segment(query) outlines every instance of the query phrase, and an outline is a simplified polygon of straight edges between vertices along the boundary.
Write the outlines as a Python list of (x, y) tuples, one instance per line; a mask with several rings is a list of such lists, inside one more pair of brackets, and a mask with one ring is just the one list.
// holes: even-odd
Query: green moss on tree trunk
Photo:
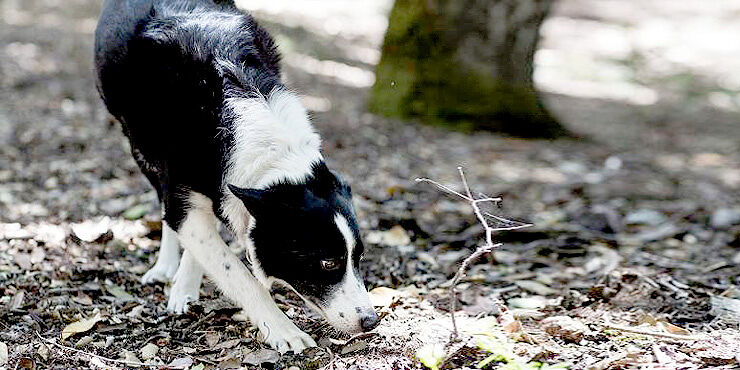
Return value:
[(371, 111), (393, 117), (417, 117), (426, 122), (461, 129), (486, 129), (524, 137), (553, 137), (565, 134), (563, 129), (541, 104), (531, 81), (531, 65), (533, 53), (525, 53), (528, 60), (514, 62), (531, 63), (523, 78), (517, 78), (517, 73), (507, 73), (494, 56), (487, 60), (459, 46), (464, 40), (485, 41), (487, 18), (474, 23), (466, 12), (475, 11), (468, 0), (396, 0), (390, 19), (369, 104)]

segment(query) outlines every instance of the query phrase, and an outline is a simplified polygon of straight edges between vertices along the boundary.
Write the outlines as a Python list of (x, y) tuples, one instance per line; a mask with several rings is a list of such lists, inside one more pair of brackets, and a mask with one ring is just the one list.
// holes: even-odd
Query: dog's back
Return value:
[[(252, 17), (237, 10), (231, 1), (195, 0), (106, 0), (96, 32), (96, 65), (99, 91), (109, 110), (122, 124), (124, 132), (130, 141), (134, 157), (165, 203), (181, 201), (181, 195), (168, 193), (168, 189), (185, 188), (204, 194), (218, 206), (224, 190), (223, 179), (232, 142), (232, 128), (222, 122), (224, 103), (228, 98), (230, 78), (235, 87), (254, 86), (259, 93), (266, 95), (281, 85), (279, 79), (278, 55), (268, 34), (254, 22)], [(169, 224), (177, 225), (183, 214), (166, 214)]]

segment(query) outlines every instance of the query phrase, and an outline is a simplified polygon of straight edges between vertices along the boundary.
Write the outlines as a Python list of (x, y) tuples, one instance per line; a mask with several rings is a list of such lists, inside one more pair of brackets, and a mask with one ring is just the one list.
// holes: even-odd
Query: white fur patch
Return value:
[(186, 249), (183, 254), (179, 267), (173, 281), (168, 301), (168, 311), (180, 314), (187, 312), (189, 303), (199, 300), (200, 288), (204, 272), (202, 268)]
[(254, 277), (238, 257), (234, 255), (218, 233), (217, 220), (205, 196), (192, 192), (190, 203), (192, 207), (188, 212), (178, 232), (182, 246), (203, 269), (225, 295), (241, 306), (251, 322), (259, 328), (268, 344), (282, 352), (293, 350), (299, 352), (307, 347), (315, 346), (315, 342), (292, 323), (275, 304), (269, 293)]
[(141, 280), (143, 284), (148, 284), (156, 281), (167, 282), (173, 278), (177, 270), (180, 257), (178, 238), (176, 233), (163, 219), (162, 224), (162, 237), (158, 257), (153, 267), (145, 273)]
[(327, 301), (327, 305), (323, 308), (323, 312), (327, 320), (336, 328), (351, 333), (362, 331), (361, 324), (361, 317), (360, 312), (373, 309), (366, 289), (364, 284), (355, 272), (356, 267), (352, 256), (356, 242), (355, 237), (349, 226), (347, 221), (344, 216), (337, 214), (334, 219), (337, 226), (344, 238), (347, 246), (347, 261), (345, 274), (343, 279), (338, 285)]
[[(229, 156), (224, 185), (231, 184), (245, 188), (261, 189), (280, 182), (298, 183), (304, 181), (311, 173), (312, 166), (323, 159), (320, 150), (320, 138), (309, 121), (307, 112), (296, 95), (284, 89), (279, 88), (272, 91), (267, 97), (259, 96), (252, 98), (231, 98), (226, 101), (227, 109), (233, 112), (237, 118), (233, 123), (234, 145)], [(222, 213), (229, 221), (231, 228), (237, 233), (245, 232), (249, 221), (247, 210), (239, 200), (224, 188)]]

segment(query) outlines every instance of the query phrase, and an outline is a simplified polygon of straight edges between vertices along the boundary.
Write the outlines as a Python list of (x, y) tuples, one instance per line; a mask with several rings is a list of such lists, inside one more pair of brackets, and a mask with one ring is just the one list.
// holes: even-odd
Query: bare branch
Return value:
[(430, 179), (426, 178), (418, 178), (414, 181), (421, 182), (427, 182), (432, 184), (444, 191), (458, 196), (466, 200), (471, 201), (472, 199), (442, 184)]
[(501, 227), (490, 227), (487, 217), (493, 218), (497, 221), (510, 225), (518, 223), (519, 222), (509, 220), (481, 211), (479, 204), (491, 202), (499, 202), (503, 199), (499, 197), (490, 197), (482, 193), (479, 193), (480, 198), (474, 198), (465, 175), (462, 167), (458, 167), (458, 171), (465, 191), (465, 195), (437, 182), (426, 178), (417, 178), (416, 182), (427, 182), (446, 192), (453, 194), (467, 201), (473, 210), (480, 224), (484, 227), (485, 235), (485, 245), (480, 246), (473, 253), (463, 260), (459, 268), (454, 276), (449, 282), (449, 288), (451, 300), (450, 307), (450, 312), (453, 328), (452, 339), (454, 340), (458, 337), (458, 333), (455, 316), (457, 301), (455, 288), (462, 278), (470, 264), (485, 253), (489, 253), (503, 244), (493, 242), (493, 233), (498, 231), (513, 230), (531, 226), (530, 224), (524, 224)]
[(60, 344), (55, 341), (43, 337), (37, 332), (35, 332), (38, 338), (44, 342), (58, 347), (64, 350), (66, 350), (96, 358), (102, 361), (107, 362), (118, 363), (130, 366), (141, 366), (153, 368), (159, 367), (156, 365), (149, 364), (133, 361), (121, 360), (117, 359), (113, 359), (102, 356), (70, 347)]
[(481, 198), (483, 199), (479, 199), (473, 200), (474, 203), (489, 202), (498, 202), (502, 201), (502, 198)]
[(612, 329), (627, 332), (651, 336), (667, 338), (677, 340), (687, 340), (694, 341), (701, 340), (705, 340), (708, 338), (701, 336), (681, 335), (677, 334), (665, 333), (651, 331), (639, 328), (623, 326), (609, 323), (602, 324), (605, 329)]

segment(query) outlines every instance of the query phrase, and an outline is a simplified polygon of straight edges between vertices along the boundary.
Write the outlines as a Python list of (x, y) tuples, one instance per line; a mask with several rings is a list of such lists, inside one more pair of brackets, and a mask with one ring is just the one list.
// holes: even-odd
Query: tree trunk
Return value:
[(369, 106), (372, 111), (389, 116), (402, 117), (420, 117), (423, 121), (466, 129), (487, 129), (518, 136), (533, 137), (556, 137), (567, 133), (542, 105), (533, 84), (533, 59), (539, 37), (539, 28), (554, 0), (396, 0), (389, 22)]

